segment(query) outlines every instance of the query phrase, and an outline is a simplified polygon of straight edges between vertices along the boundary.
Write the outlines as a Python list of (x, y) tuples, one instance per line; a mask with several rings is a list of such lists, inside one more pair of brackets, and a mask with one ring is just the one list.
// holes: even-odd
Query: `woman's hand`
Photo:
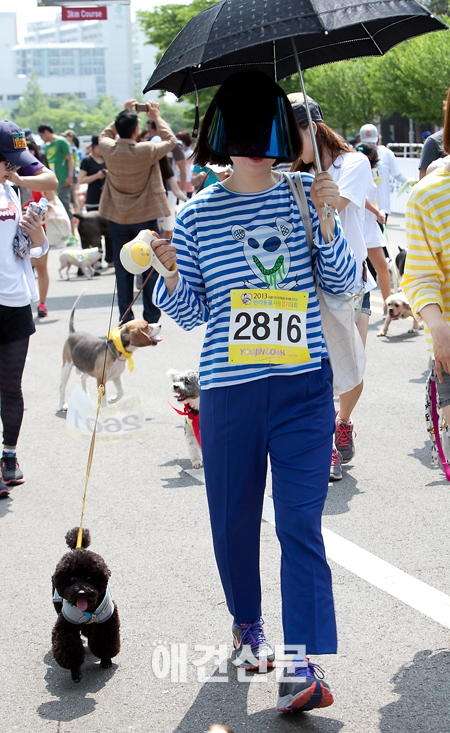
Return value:
[(376, 216), (377, 220), (377, 222), (383, 225), (385, 224), (386, 220), (386, 215), (384, 211), (382, 210), (378, 210), (378, 212)]
[[(151, 241), (151, 246), (154, 253), (159, 260), (168, 271), (177, 262), (176, 254), (176, 248), (171, 244), (169, 240), (161, 239)], [(164, 277), (165, 285), (170, 296), (176, 288), (179, 278), (178, 271), (177, 269), (171, 277)]]
[(323, 172), (316, 175), (311, 187), (311, 198), (320, 216), (321, 210), (325, 204), (327, 204), (334, 209), (338, 208), (340, 196), (338, 185), (333, 180), (331, 176), (328, 172)]
[(29, 236), (34, 247), (41, 247), (45, 242), (45, 234), (39, 216), (34, 212), (30, 210), (28, 213), (23, 216), (20, 226)]
[(450, 374), (450, 329), (446, 322), (443, 319), (442, 322), (434, 327), (430, 327), (430, 331), (432, 338), (436, 372), (439, 382), (443, 383), (442, 369), (448, 374)]

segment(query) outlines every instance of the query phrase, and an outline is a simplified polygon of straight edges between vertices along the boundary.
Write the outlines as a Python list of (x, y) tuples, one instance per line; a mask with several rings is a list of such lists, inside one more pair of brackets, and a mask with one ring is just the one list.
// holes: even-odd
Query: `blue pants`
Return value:
[[(120, 261), (120, 251), (124, 244), (130, 241), (143, 229), (149, 229), (158, 231), (156, 220), (132, 224), (119, 224), (115, 222), (109, 221), (109, 231), (111, 240), (117, 285), (120, 320), (133, 300), (134, 294), (134, 276), (123, 267)], [(157, 323), (162, 312), (152, 303), (152, 293), (159, 275), (154, 271), (143, 291), (143, 318), (150, 323)], [(125, 322), (135, 318), (131, 310), (125, 318)], [(144, 281), (148, 274), (147, 270), (143, 275)]]
[(286, 645), (305, 645), (307, 654), (336, 653), (337, 638), (330, 569), (326, 560), (321, 530), (321, 517), (327, 493), (335, 419), (331, 367), (323, 360), (321, 369), (296, 376), (276, 376), (229, 387), (212, 388), (201, 392), (200, 419), (206, 485), (215, 555), (229, 610), (238, 623), (252, 623), (261, 616), (261, 590), (259, 565), (261, 520), (267, 468), (267, 456), (270, 456), (277, 535), (281, 546), (281, 587), (284, 640)]

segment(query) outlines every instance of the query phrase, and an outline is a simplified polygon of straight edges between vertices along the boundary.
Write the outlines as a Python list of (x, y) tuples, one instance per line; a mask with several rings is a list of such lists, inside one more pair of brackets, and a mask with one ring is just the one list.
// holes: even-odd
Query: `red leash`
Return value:
[(431, 403), (432, 420), (437, 449), (441, 463), (447, 479), (450, 483), (450, 468), (444, 453), (440, 436), (439, 423), (439, 418), (437, 408), (437, 398), (436, 375), (433, 369), (432, 371), (432, 377), (430, 381)]

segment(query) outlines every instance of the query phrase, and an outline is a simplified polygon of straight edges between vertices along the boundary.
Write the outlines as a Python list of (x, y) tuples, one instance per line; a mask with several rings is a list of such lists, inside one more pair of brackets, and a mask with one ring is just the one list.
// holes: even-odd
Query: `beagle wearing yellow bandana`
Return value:
[[(155, 324), (148, 324), (146, 320), (138, 319), (132, 320), (118, 327), (111, 332), (107, 340), (84, 332), (76, 332), (74, 326), (74, 315), (77, 304), (82, 296), (78, 296), (71, 313), (69, 324), (69, 336), (64, 345), (63, 352), (63, 363), (61, 377), (59, 411), (67, 411), (67, 405), (65, 399), (66, 386), (73, 366), (82, 374), (82, 387), (87, 392), (86, 383), (89, 376), (94, 377), (97, 381), (97, 386), (108, 381), (113, 381), (117, 392), (115, 396), (108, 399), (109, 403), (118, 401), (124, 394), (121, 376), (127, 363), (131, 372), (133, 368), (132, 354), (136, 349), (148, 346), (154, 346), (162, 339), (159, 335), (162, 326)], [(107, 404), (105, 392), (103, 407)]]

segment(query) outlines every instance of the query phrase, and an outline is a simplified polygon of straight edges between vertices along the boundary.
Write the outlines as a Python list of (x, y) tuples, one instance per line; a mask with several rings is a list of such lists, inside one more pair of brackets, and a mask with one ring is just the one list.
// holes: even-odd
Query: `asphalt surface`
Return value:
[[(235, 733), (287, 733), (293, 730), (326, 733), (443, 733), (450, 730), (450, 624), (439, 622), (379, 586), (377, 579), (367, 580), (331, 558), (339, 635), (339, 654), (312, 660), (321, 663), (336, 699), (333, 707), (302, 714), (278, 717), (274, 710), (277, 695), (276, 672), (239, 682), (232, 660), (230, 622), (213, 557), (204, 485), (190, 475), (182, 419), (168, 405), (171, 396), (167, 369), (196, 367), (204, 329), (186, 333), (162, 316), (163, 343), (135, 354), (135, 370), (124, 374), (126, 395), (139, 395), (149, 432), (136, 440), (96, 446), (88, 486), (84, 525), (92, 531), (92, 549), (102, 554), (112, 571), (112, 588), (122, 621), (122, 650), (107, 671), (88, 653), (80, 684), (72, 683), (69, 672), (58, 667), (51, 654), (51, 632), (56, 616), (52, 606), (51, 577), (56, 564), (65, 551), (65, 532), (79, 523), (89, 445), (68, 435), (63, 414), (57, 412), (62, 350), (72, 304), (83, 289), (87, 290), (75, 315), (75, 328), (104, 336), (108, 329), (114, 282), (112, 270), (90, 281), (72, 276), (68, 282), (58, 279), (58, 250), (50, 250), (49, 316), (37, 322), (24, 375), (25, 415), (17, 453), (27, 481), (0, 503), (0, 529), (2, 562), (0, 604), (0, 732), (5, 733), (79, 733), (80, 729), (95, 733), (204, 733), (212, 722), (227, 723)], [(422, 597), (430, 587), (450, 596), (448, 537), (450, 490), (441, 470), (432, 466), (423, 412), (427, 351), (424, 334), (409, 334), (410, 321), (392, 323), (387, 338), (375, 337), (383, 321), (380, 294), (375, 292), (367, 348), (367, 373), (364, 391), (354, 413), (357, 451), (341, 482), (331, 484), (322, 524), (332, 534), (349, 541), (353, 558), (363, 549), (422, 583)], [(261, 560), (266, 634), (275, 645), (282, 642), (279, 587), (279, 547), (272, 523), (262, 522)], [(388, 229), (391, 242), (405, 245), (403, 218), (391, 216)], [(201, 656), (213, 657), (220, 645), (225, 662), (219, 668), (212, 657), (203, 665)], [(68, 395), (78, 383), (79, 376), (71, 374)]]

